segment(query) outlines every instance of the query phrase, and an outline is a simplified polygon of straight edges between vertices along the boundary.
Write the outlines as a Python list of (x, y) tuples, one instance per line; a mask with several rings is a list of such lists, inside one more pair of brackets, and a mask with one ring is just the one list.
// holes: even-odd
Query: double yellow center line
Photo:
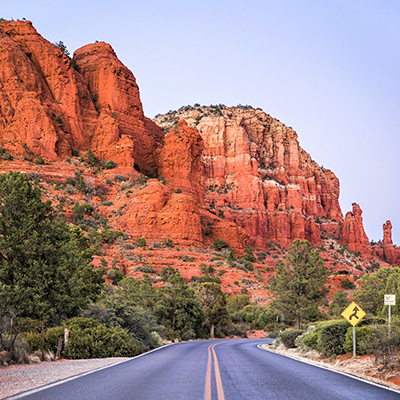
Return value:
[(204, 400), (211, 400), (211, 389), (212, 367), (212, 355), (214, 359), (214, 368), (215, 378), (217, 390), (218, 400), (225, 400), (225, 397), (223, 388), (217, 356), (214, 347), (222, 343), (216, 343), (208, 347), (208, 361), (206, 373), (205, 387), (204, 396)]

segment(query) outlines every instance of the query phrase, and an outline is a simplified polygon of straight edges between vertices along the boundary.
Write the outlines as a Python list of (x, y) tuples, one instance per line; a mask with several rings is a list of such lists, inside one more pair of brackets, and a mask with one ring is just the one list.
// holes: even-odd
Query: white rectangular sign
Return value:
[(395, 305), (395, 297), (396, 297), (395, 295), (385, 294), (384, 297), (384, 305)]

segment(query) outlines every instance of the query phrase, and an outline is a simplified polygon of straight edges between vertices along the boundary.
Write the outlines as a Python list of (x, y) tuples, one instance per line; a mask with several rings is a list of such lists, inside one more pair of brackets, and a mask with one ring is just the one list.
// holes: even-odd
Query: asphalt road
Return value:
[(12, 399), (39, 400), (174, 400), (237, 400), (242, 399), (301, 400), (341, 400), (400, 399), (400, 394), (339, 374), (260, 349), (256, 345), (263, 343), (268, 343), (268, 339), (230, 339), (226, 340), (200, 341), (171, 345), (110, 367), (99, 370), (32, 393), (12, 397)]

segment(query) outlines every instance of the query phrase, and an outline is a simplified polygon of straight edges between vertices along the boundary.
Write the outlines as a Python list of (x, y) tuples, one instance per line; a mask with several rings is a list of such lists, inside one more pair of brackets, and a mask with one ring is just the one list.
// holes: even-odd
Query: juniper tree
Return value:
[(50, 201), (42, 202), (40, 187), (31, 184), (27, 175), (17, 172), (10, 172), (0, 176), (0, 308), (2, 312), (12, 312), (16, 316), (57, 322), (64, 318), (73, 316), (91, 300), (95, 299), (101, 290), (102, 278), (100, 274), (94, 271), (91, 264), (92, 256), (88, 241), (78, 227), (68, 225), (63, 217), (58, 216), (51, 207)]

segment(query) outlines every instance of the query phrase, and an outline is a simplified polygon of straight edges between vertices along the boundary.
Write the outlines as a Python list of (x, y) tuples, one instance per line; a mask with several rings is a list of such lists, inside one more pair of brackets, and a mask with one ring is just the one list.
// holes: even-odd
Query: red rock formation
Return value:
[(353, 211), (347, 213), (343, 223), (340, 239), (340, 243), (347, 245), (349, 249), (355, 252), (360, 252), (364, 255), (370, 255), (370, 251), (371, 252), (368, 238), (364, 230), (363, 226), (362, 211), (358, 204), (352, 203)]
[(155, 151), (157, 146), (156, 141), (147, 129), (139, 94), (139, 90), (134, 76), (130, 70), (122, 64), (109, 44), (102, 42), (97, 42), (85, 46), (77, 50), (74, 54), (74, 60), (79, 71), (86, 82), (99, 115), (92, 143), (93, 148), (98, 156), (103, 159), (112, 159), (120, 165), (132, 165), (136, 162), (144, 173), (156, 173)]
[(0, 25), (0, 49), (1, 75), (0, 98), (0, 139), (5, 149), (11, 153), (32, 158), (40, 155), (49, 161), (65, 158), (71, 154), (71, 149), (86, 151), (91, 148), (102, 159), (111, 159), (122, 166), (132, 166), (136, 163), (144, 173), (156, 175), (156, 166), (155, 153), (163, 133), (149, 120), (144, 117), (138, 89), (134, 76), (118, 59), (110, 45), (103, 43), (91, 44), (77, 50), (72, 60), (60, 49), (40, 36), (29, 21), (2, 21)]
[(119, 223), (124, 230), (134, 237), (144, 237), (147, 239), (159, 240), (172, 239), (174, 243), (188, 245), (198, 245), (202, 243), (202, 232), (199, 211), (199, 205), (192, 195), (185, 193), (175, 193), (158, 181), (154, 179), (148, 181), (147, 186), (137, 188), (133, 194), (133, 199), (127, 206), (124, 214), (119, 218)]
[(398, 265), (400, 262), (400, 248), (393, 245), (391, 230), (392, 230), (392, 225), (389, 219), (383, 226), (383, 240), (381, 246), (382, 251), (378, 253), (380, 257), (389, 263), (393, 265)]
[(201, 155), (203, 148), (203, 142), (197, 131), (182, 121), (178, 125), (176, 129), (172, 129), (165, 138), (165, 146), (158, 151), (158, 167), (159, 173), (166, 185), (156, 180), (150, 180), (148, 185), (143, 189), (137, 189), (131, 202), (126, 209), (126, 216), (120, 219), (125, 226), (125, 229), (134, 236), (141, 236), (154, 239), (171, 239), (175, 242), (188, 245), (202, 243), (203, 239), (200, 215), (200, 208), (202, 204), (204, 172), (201, 162)]
[(1, 101), (0, 120), (0, 128), (1, 138), (4, 148), (10, 152), (26, 156), (26, 144), (30, 151), (36, 156), (40, 155), (49, 160), (53, 160), (70, 155), (70, 148), (88, 148), (95, 121), (96, 113), (86, 86), (82, 78), (74, 69), (69, 58), (58, 48), (40, 36), (29, 21), (24, 22), (18, 21), (14, 22), (4, 21), (0, 24), (0, 53), (1, 77), (0, 97)]
[(210, 210), (216, 210), (218, 214), (239, 225), (249, 234), (255, 246), (266, 247), (270, 239), (286, 245), (297, 238), (320, 242), (320, 230), (314, 219), (318, 217), (325, 218), (327, 222), (334, 219), (343, 220), (338, 200), (339, 190), (339, 181), (332, 172), (318, 166), (304, 150), (300, 148), (296, 133), (260, 110), (243, 107), (232, 108), (226, 107), (187, 107), (177, 112), (158, 117), (155, 121), (161, 126), (168, 129), (179, 120), (184, 120), (197, 129), (204, 141), (203, 161), (205, 165), (206, 185), (206, 203)]
[(382, 243), (389, 245), (393, 245), (391, 230), (392, 230), (392, 225), (390, 220), (389, 220), (385, 222), (387, 223), (385, 224), (383, 224), (383, 239)]
[(171, 129), (165, 137), (165, 143), (163, 148), (159, 151), (158, 162), (159, 175), (164, 177), (169, 187), (175, 190), (180, 190), (193, 196), (199, 204), (204, 204), (204, 168), (201, 157), (204, 146), (203, 141), (196, 129), (189, 127), (185, 121), (180, 121), (175, 129)]

